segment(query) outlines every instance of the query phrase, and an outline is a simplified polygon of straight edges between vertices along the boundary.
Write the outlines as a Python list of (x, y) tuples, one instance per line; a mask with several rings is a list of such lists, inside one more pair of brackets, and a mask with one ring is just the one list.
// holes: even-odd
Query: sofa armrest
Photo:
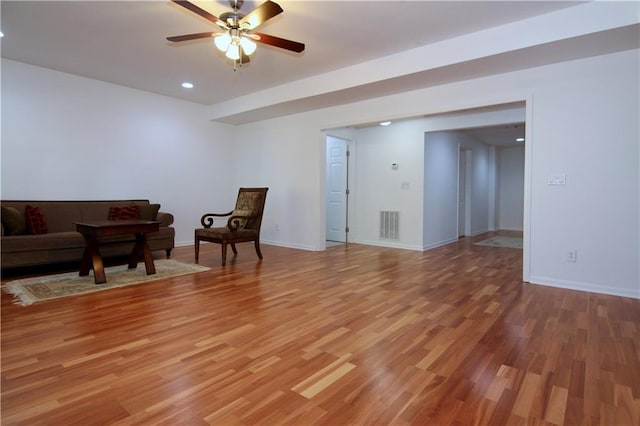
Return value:
[(167, 227), (171, 225), (174, 221), (174, 217), (173, 214), (166, 212), (158, 212), (157, 215), (156, 220), (160, 222), (160, 227)]

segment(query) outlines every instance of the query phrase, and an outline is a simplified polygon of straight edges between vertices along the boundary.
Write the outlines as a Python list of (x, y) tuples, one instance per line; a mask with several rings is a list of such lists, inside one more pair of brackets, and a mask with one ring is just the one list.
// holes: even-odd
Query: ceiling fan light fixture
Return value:
[(249, 55), (253, 54), (257, 48), (256, 42), (272, 46), (293, 52), (300, 53), (304, 51), (305, 44), (261, 33), (252, 34), (253, 30), (283, 12), (282, 8), (272, 0), (267, 0), (247, 14), (238, 12), (245, 0), (228, 0), (234, 11), (224, 13), (218, 18), (190, 1), (186, 0), (171, 0), (175, 3), (211, 22), (223, 31), (219, 34), (211, 32), (205, 32), (168, 37), (167, 40), (171, 42), (182, 42), (213, 37), (216, 48), (225, 53), (226, 57), (233, 61), (235, 70), (237, 65), (249, 63)]
[(216, 46), (219, 50), (223, 52), (227, 52), (231, 43), (231, 36), (227, 33), (217, 35), (214, 39), (214, 42)]
[(226, 53), (226, 56), (230, 59), (235, 60), (233, 61), (240, 59), (240, 50), (239, 52), (240, 47), (238, 44), (232, 43), (229, 47)]
[(244, 36), (240, 38), (240, 44), (243, 50), (246, 55), (250, 55), (255, 52), (257, 46), (255, 42), (254, 42), (250, 39)]

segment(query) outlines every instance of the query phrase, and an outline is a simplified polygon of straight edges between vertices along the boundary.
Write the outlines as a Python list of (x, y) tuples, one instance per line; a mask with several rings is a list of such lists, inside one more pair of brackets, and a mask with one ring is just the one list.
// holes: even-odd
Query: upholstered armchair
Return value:
[[(195, 259), (198, 263), (200, 241), (204, 241), (221, 244), (222, 252), (222, 267), (226, 264), (227, 245), (231, 245), (233, 253), (237, 255), (236, 243), (249, 242), (253, 241), (258, 258), (263, 259), (259, 244), (260, 230), (265, 202), (268, 188), (240, 188), (234, 210), (227, 213), (206, 213), (201, 218), (201, 223), (203, 227), (195, 230)], [(213, 227), (215, 218), (222, 218), (228, 217), (225, 227)]]

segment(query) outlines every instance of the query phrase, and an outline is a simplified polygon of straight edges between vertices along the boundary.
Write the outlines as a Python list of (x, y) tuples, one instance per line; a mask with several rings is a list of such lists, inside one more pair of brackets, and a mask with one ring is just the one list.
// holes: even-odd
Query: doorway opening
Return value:
[[(386, 128), (384, 135), (379, 137), (377, 123), (364, 123), (330, 129), (335, 134), (347, 133), (346, 139), (358, 141), (352, 148), (358, 150), (357, 168), (352, 168), (351, 185), (355, 188), (363, 182), (370, 182), (370, 176), (378, 177), (375, 167), (371, 167), (370, 159), (395, 160), (397, 155), (389, 151), (383, 140), (411, 140), (423, 128), (424, 157), (422, 183), (422, 215), (415, 224), (422, 226), (421, 246), (406, 247), (426, 250), (456, 241), (461, 235), (472, 237), (481, 233), (506, 229), (520, 232), (523, 240), (523, 281), (528, 282), (530, 273), (529, 247), (530, 219), (531, 122), (532, 116), (531, 98), (431, 114), (424, 116), (396, 119), (397, 130)], [(374, 200), (379, 198), (388, 199), (387, 195), (394, 195), (393, 187), (383, 185), (372, 195), (353, 198), (350, 214), (356, 214), (358, 226), (356, 240), (362, 244), (386, 245), (387, 241), (379, 242), (375, 233), (375, 215), (380, 211)], [(519, 152), (501, 144), (487, 131), (512, 131), (516, 129), (524, 135), (525, 143), (520, 142)], [(450, 133), (448, 140), (431, 146), (433, 133)], [(331, 207), (327, 206), (327, 221), (337, 217), (347, 217), (346, 208), (341, 216), (331, 214)], [(504, 168), (503, 156), (509, 159), (509, 169)], [(517, 143), (512, 137), (503, 142), (507, 145)], [(368, 155), (360, 155), (364, 146)], [(506, 223), (507, 213), (513, 222)], [(367, 143), (370, 139), (376, 141), (371, 146)], [(461, 167), (466, 175), (460, 177)], [(327, 168), (327, 182), (331, 173)], [(327, 183), (326, 203), (329, 199)], [(326, 132), (324, 145), (328, 146)], [(402, 147), (394, 145), (396, 151)], [(439, 173), (447, 173), (445, 178)]]
[[(459, 203), (465, 207), (459, 210), (459, 215), (464, 216), (464, 236), (471, 236), (488, 231), (499, 231), (523, 233), (525, 220), (525, 151), (526, 147), (525, 138), (526, 129), (525, 122), (515, 122), (499, 125), (461, 129), (460, 131), (487, 146), (489, 151), (484, 152), (481, 148), (476, 157), (476, 151), (467, 147), (460, 147), (460, 183), (464, 182), (465, 202)], [(488, 205), (483, 205), (484, 199), (488, 200)], [(477, 194), (483, 196), (479, 200)]]

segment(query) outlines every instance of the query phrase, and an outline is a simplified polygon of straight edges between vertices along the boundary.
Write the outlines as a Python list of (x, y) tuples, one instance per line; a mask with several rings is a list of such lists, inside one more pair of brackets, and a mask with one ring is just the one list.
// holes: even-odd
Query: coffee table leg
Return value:
[(98, 244), (96, 239), (85, 235), (85, 240), (87, 244), (84, 251), (80, 267), (79, 275), (84, 276), (88, 275), (91, 268), (93, 268), (95, 281), (96, 284), (101, 284), (106, 282), (106, 277), (104, 269), (104, 265), (98, 248)]
[(146, 272), (147, 275), (152, 275), (156, 273), (155, 267), (152, 255), (150, 250), (146, 241), (146, 235), (143, 233), (135, 234), (136, 238), (136, 242), (133, 249), (130, 257), (129, 266), (130, 269), (138, 267), (137, 266), (138, 261), (141, 256), (144, 260)]
[(91, 268), (92, 262), (91, 250), (90, 250), (88, 246), (86, 246), (84, 250), (80, 266), (79, 275), (80, 276), (86, 276), (88, 275)]
[(137, 266), (141, 253), (141, 244), (139, 234), (135, 234), (136, 241), (130, 255), (129, 259), (128, 268), (131, 269), (135, 269)]

